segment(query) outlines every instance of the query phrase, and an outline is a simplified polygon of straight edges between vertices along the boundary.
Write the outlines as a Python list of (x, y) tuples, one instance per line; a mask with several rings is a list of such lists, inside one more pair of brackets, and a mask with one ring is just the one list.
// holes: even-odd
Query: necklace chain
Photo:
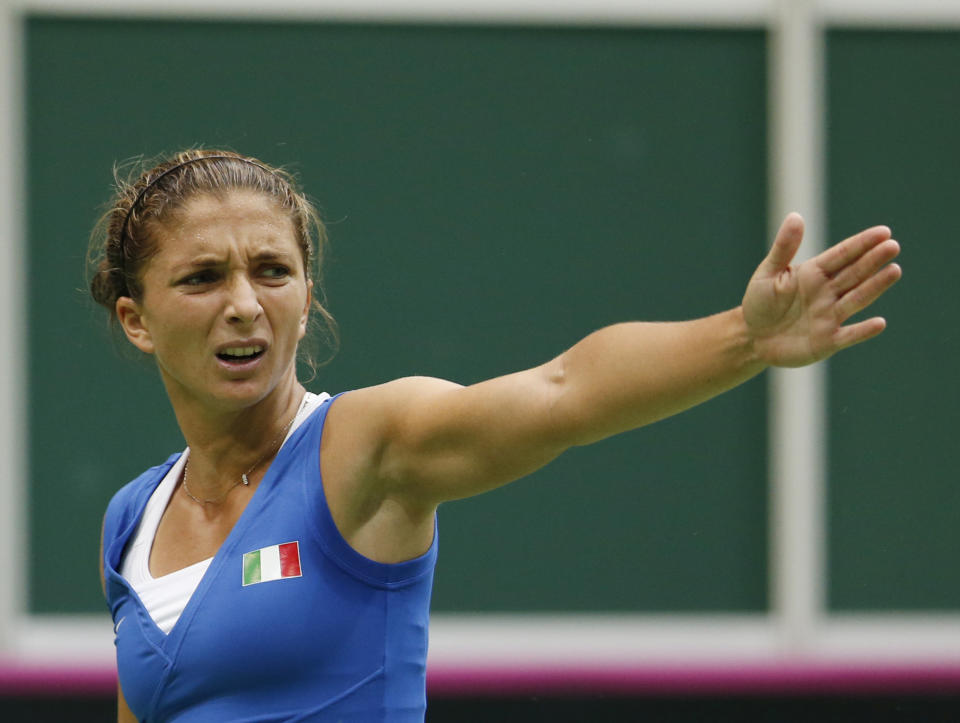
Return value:
[(249, 486), (249, 475), (265, 461), (279, 450), (277, 443), (282, 441), (294, 421), (306, 403), (306, 394), (304, 397), (293, 416), (283, 427), (278, 435), (271, 443), (266, 453), (262, 456), (228, 488), (219, 496), (211, 499), (198, 497), (190, 492), (187, 482), (187, 471), (189, 463), (189, 456), (185, 462), (184, 466), (182, 486), (185, 493), (194, 501), (202, 505), (220, 503), (233, 489), (241, 484)]

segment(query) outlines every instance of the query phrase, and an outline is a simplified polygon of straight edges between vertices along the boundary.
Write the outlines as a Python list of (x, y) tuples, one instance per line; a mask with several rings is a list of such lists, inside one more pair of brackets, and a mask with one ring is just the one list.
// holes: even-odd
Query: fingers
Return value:
[(875, 301), (902, 277), (902, 271), (898, 264), (889, 264), (843, 295), (837, 303), (841, 323), (855, 314), (863, 310)]
[(874, 275), (899, 254), (900, 248), (899, 244), (893, 239), (888, 239), (871, 248), (858, 259), (841, 270), (831, 282), (838, 296), (842, 296)]
[(865, 230), (841, 242), (817, 256), (816, 261), (819, 268), (829, 276), (833, 276), (876, 246), (891, 238), (891, 230), (885, 226), (876, 226)]
[(803, 239), (804, 225), (802, 217), (794, 212), (787, 215), (777, 233), (770, 251), (761, 265), (761, 270), (767, 274), (774, 275), (789, 267)]
[(834, 338), (836, 345), (836, 350), (838, 351), (868, 340), (880, 334), (886, 328), (886, 321), (881, 317), (875, 317), (870, 319), (838, 329)]

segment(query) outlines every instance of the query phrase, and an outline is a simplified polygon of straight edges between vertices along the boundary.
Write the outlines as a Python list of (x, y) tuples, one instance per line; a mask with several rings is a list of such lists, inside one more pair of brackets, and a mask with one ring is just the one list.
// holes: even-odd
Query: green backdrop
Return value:
[(830, 237), (843, 238), (867, 220), (890, 225), (902, 245), (903, 280), (890, 297), (878, 303), (878, 313), (886, 317), (891, 327), (876, 347), (854, 349), (830, 362), (829, 604), (834, 611), (960, 610), (960, 476), (951, 457), (960, 425), (960, 334), (957, 329), (960, 306), (954, 263), (958, 236), (954, 227), (960, 187), (960, 32), (835, 31), (827, 35), (828, 62)]
[[(296, 169), (330, 224), (333, 248), (326, 271), (329, 302), (342, 327), (342, 350), (310, 386), (335, 392), (410, 374), (428, 374), (468, 383), (540, 363), (600, 326), (621, 320), (690, 318), (734, 306), (763, 251), (766, 237), (765, 36), (759, 31), (299, 23), (295, 24), (120, 21), (34, 16), (27, 21), (27, 70), (30, 432), (30, 607), (35, 613), (103, 611), (95, 567), (100, 520), (109, 496), (126, 481), (183, 445), (151, 362), (125, 353), (83, 291), (83, 259), (88, 232), (108, 196), (113, 162), (193, 145), (226, 146)], [(647, 429), (572, 452), (527, 480), (472, 500), (444, 505), (440, 517), (441, 551), (434, 598), (435, 610), (765, 611), (767, 604), (766, 402), (764, 381), (758, 379), (719, 400)]]

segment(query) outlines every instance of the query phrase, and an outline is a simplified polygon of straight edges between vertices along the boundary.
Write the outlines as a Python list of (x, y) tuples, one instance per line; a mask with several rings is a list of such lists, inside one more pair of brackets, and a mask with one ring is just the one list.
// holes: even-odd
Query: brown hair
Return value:
[(255, 159), (229, 151), (192, 149), (180, 152), (144, 170), (148, 164), (140, 162), (127, 179), (121, 178), (120, 170), (115, 168), (115, 193), (108, 210), (101, 218), (92, 235), (88, 257), (91, 274), (89, 287), (94, 300), (109, 311), (112, 322), (116, 321), (116, 300), (126, 295), (137, 301), (142, 299), (142, 273), (144, 265), (157, 250), (156, 227), (183, 207), (192, 197), (204, 194), (221, 195), (234, 190), (253, 190), (273, 200), (279, 208), (289, 214), (308, 278), (313, 280), (313, 307), (322, 322), (322, 334), (332, 352), (336, 349), (338, 338), (335, 320), (324, 305), (319, 276), (323, 254), (327, 241), (325, 228), (315, 208), (298, 188), (291, 174)]

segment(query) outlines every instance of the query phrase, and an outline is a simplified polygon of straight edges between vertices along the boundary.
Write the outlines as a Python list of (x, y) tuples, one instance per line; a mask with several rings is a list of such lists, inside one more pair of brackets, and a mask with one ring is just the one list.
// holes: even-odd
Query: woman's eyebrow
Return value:
[(205, 254), (197, 256), (176, 264), (172, 267), (175, 272), (181, 270), (188, 269), (213, 267), (223, 263), (223, 259), (213, 254)]
[(250, 258), (255, 261), (291, 258), (292, 254), (288, 251), (284, 250), (270, 248), (268, 247), (251, 254)]

